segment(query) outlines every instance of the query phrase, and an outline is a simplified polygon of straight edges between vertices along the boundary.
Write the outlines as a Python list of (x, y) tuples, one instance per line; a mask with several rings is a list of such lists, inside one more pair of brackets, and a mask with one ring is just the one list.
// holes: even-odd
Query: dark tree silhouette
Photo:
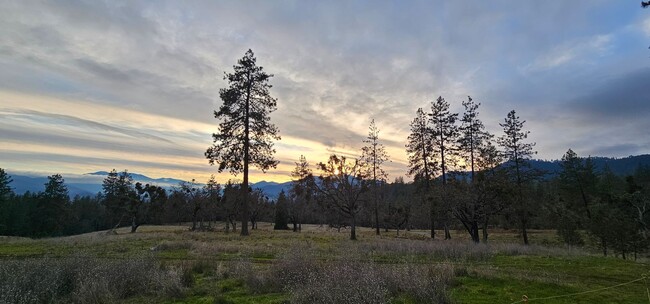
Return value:
[(291, 198), (290, 202), (290, 206), (288, 209), (289, 219), (293, 225), (293, 231), (296, 232), (301, 231), (301, 226), (307, 207), (311, 202), (313, 196), (314, 188), (313, 174), (305, 157), (301, 155), (298, 162), (296, 162), (294, 169), (291, 173), (292, 181), (290, 191)]
[(479, 234), (479, 223), (485, 217), (488, 198), (488, 193), (484, 183), (478, 183), (476, 175), (478, 170), (489, 169), (481, 166), (485, 162), (480, 158), (484, 156), (489, 157), (489, 154), (481, 153), (486, 151), (491, 135), (485, 129), (484, 125), (478, 117), (478, 109), (480, 103), (475, 103), (469, 95), (468, 100), (463, 102), (465, 111), (461, 120), (461, 125), (459, 128), (458, 151), (466, 162), (465, 168), (469, 167), (470, 171), (470, 184), (459, 183), (458, 185), (460, 192), (456, 194), (456, 202), (452, 208), (453, 214), (465, 227), (474, 242), (478, 243), (480, 239)]
[(0, 202), (7, 198), (12, 192), (12, 190), (9, 184), (13, 181), (11, 177), (11, 176), (8, 175), (4, 169), (0, 168)]
[(110, 215), (109, 220), (115, 223), (111, 231), (113, 231), (120, 226), (126, 216), (131, 220), (131, 233), (135, 232), (139, 225), (138, 220), (138, 212), (141, 202), (138, 197), (133, 184), (133, 180), (130, 174), (125, 170), (118, 174), (114, 168), (104, 180), (102, 185), (104, 192), (104, 203)]
[(270, 121), (269, 114), (276, 110), (276, 99), (271, 97), (269, 79), (274, 75), (265, 73), (262, 67), (256, 65), (256, 59), (252, 51), (248, 50), (234, 67), (234, 73), (226, 73), (224, 79), (228, 80), (229, 86), (220, 90), (220, 97), (224, 103), (219, 110), (214, 112), (214, 117), (223, 121), (219, 125), (219, 132), (213, 134), (214, 145), (207, 149), (205, 155), (211, 165), (217, 164), (219, 173), (227, 169), (233, 174), (243, 173), (241, 204), (241, 235), (248, 235), (249, 205), (249, 165), (253, 164), (263, 172), (277, 166), (278, 162), (273, 159), (274, 150), (272, 140), (279, 140), (278, 130)]
[(486, 130), (482, 122), (478, 117), (479, 114), (478, 109), (481, 104), (474, 102), (472, 98), (468, 95), (468, 100), (462, 103), (465, 109), (463, 116), (460, 120), (461, 124), (459, 131), (458, 145), (459, 151), (465, 160), (469, 165), (471, 181), (474, 182), (477, 166), (477, 159), (479, 158), (481, 150), (484, 146), (492, 137)]
[(48, 177), (48, 181), (45, 185), (45, 190), (42, 194), (42, 197), (38, 205), (36, 224), (38, 228), (37, 230), (46, 235), (61, 235), (66, 224), (67, 209), (69, 204), (69, 198), (68, 189), (63, 178), (59, 173)]
[(319, 163), (318, 165), (323, 174), (319, 177), (320, 183), (317, 183), (318, 192), (322, 195), (330, 207), (332, 207), (340, 214), (350, 219), (351, 229), (350, 240), (356, 240), (356, 228), (357, 216), (361, 208), (361, 196), (369, 189), (364, 181), (366, 177), (361, 163), (356, 159), (349, 161), (343, 156), (331, 155), (327, 163)]
[(183, 199), (185, 205), (190, 209), (192, 217), (192, 224), (191, 231), (195, 231), (204, 227), (197, 227), (198, 220), (200, 213), (204, 211), (208, 202), (207, 197), (207, 192), (205, 188), (199, 186), (193, 178), (191, 181), (184, 181), (179, 183), (177, 191)]
[(530, 131), (524, 131), (523, 126), (525, 122), (518, 117), (513, 109), (500, 125), (504, 129), (504, 134), (498, 138), (498, 143), (503, 149), (504, 158), (508, 161), (507, 166), (516, 185), (517, 196), (515, 209), (520, 222), (524, 244), (529, 245), (527, 230), (530, 214), (524, 196), (524, 184), (529, 181), (529, 177), (524, 170), (530, 166), (528, 162), (532, 155), (536, 153), (533, 149), (536, 143), (525, 143), (524, 140), (526, 140)]
[(369, 127), (369, 132), (367, 137), (364, 141), (367, 145), (362, 148), (362, 153), (361, 160), (366, 167), (367, 172), (366, 173), (372, 183), (374, 210), (376, 234), (380, 236), (378, 197), (378, 183), (384, 183), (389, 175), (383, 170), (382, 166), (385, 162), (389, 161), (389, 157), (383, 144), (379, 142), (379, 130), (376, 125), (373, 118)]
[(288, 223), (287, 198), (284, 191), (282, 190), (279, 195), (277, 201), (275, 205), (274, 230), (289, 230)]
[(571, 148), (563, 156), (560, 165), (562, 169), (559, 176), (561, 194), (564, 200), (572, 204), (577, 203), (578, 206), (569, 206), (576, 210), (578, 214), (583, 212), (590, 221), (591, 217), (590, 205), (592, 200), (592, 196), (595, 194), (597, 178), (591, 158), (583, 159), (579, 157)]
[(409, 168), (408, 175), (413, 177), (415, 182), (423, 186), (423, 196), (424, 200), (429, 202), (431, 238), (435, 238), (435, 202), (430, 198), (431, 186), (431, 182), (434, 177), (434, 172), (438, 171), (438, 163), (434, 160), (433, 155), (434, 155), (432, 141), (433, 143), (432, 135), (427, 124), (427, 117), (422, 108), (418, 108), (415, 119), (410, 123), (411, 132), (407, 139), (406, 150), (409, 161)]
[[(434, 158), (439, 160), (442, 183), (441, 202), (445, 205), (449, 204), (446, 192), (447, 180), (447, 174), (454, 159), (458, 135), (458, 128), (455, 123), (457, 119), (458, 114), (449, 112), (449, 104), (441, 96), (434, 102), (432, 102), (432, 111), (429, 115), (430, 128), (432, 133), (433, 143)], [(448, 207), (444, 206), (444, 222), (445, 239), (451, 239), (451, 235), (449, 231)]]
[(650, 1), (641, 1), (641, 5), (644, 9), (645, 8), (649, 6), (650, 6)]

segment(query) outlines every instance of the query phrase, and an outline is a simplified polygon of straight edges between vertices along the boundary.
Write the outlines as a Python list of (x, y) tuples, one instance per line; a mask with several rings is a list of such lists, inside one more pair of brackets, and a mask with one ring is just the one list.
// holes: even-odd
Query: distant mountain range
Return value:
[[(645, 155), (632, 156), (621, 158), (595, 157), (590, 157), (595, 167), (597, 172), (602, 171), (606, 166), (615, 174), (621, 176), (633, 175), (635, 171), (640, 165), (650, 166), (650, 154), (643, 154)], [(560, 173), (561, 169), (561, 160), (555, 160), (551, 161), (545, 160), (531, 160), (530, 164), (532, 168), (543, 170), (550, 177), (554, 176)]]
[[(71, 198), (77, 195), (94, 195), (102, 191), (102, 181), (109, 173), (105, 171), (100, 171), (80, 175), (64, 176)], [(641, 165), (646, 165), (650, 166), (650, 155), (645, 155), (631, 156), (623, 158), (591, 157), (598, 172), (607, 166), (616, 174), (622, 176), (633, 174), (636, 169)], [(16, 193), (37, 192), (44, 190), (44, 185), (47, 181), (47, 177), (43, 176), (29, 176), (9, 173), (14, 181), (10, 185)], [(255, 189), (260, 189), (270, 198), (275, 199), (282, 190), (286, 192), (290, 189), (291, 182), (278, 183), (276, 182), (260, 181), (250, 186)], [(171, 178), (153, 178), (137, 173), (130, 173), (135, 182), (140, 182), (144, 184), (154, 184), (169, 189), (179, 184), (183, 180)], [(531, 167), (542, 170), (547, 173), (547, 177), (553, 177), (561, 171), (561, 161), (557, 160), (531, 160)]]
[[(103, 171), (99, 171), (80, 175), (63, 176), (69, 191), (71, 197), (78, 195), (82, 196), (89, 195), (94, 195), (102, 191), (102, 182), (109, 172)], [(39, 192), (44, 190), (44, 186), (47, 182), (47, 176), (29, 176), (8, 172), (13, 181), (10, 185), (15, 193), (22, 194), (26, 192)], [(183, 180), (171, 178), (151, 178), (145, 175), (134, 173), (130, 173), (134, 181), (146, 184), (151, 184), (160, 186), (169, 190), (173, 187), (179, 185)], [(288, 191), (291, 182), (280, 183), (274, 182), (260, 181), (262, 182), (254, 183), (250, 186), (255, 189), (260, 189), (268, 196), (273, 199), (277, 197), (282, 190)]]

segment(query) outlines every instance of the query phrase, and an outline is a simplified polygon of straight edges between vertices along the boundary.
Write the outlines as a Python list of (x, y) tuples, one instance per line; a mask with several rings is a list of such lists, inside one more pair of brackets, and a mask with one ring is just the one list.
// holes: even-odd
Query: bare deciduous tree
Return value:
[(317, 184), (317, 189), (319, 193), (330, 207), (334, 208), (338, 213), (350, 219), (351, 230), (350, 239), (356, 241), (356, 228), (357, 216), (361, 208), (361, 196), (369, 189), (364, 180), (366, 176), (362, 166), (359, 160), (355, 159), (351, 161), (344, 156), (331, 155), (326, 163), (319, 163), (318, 166), (322, 173)]

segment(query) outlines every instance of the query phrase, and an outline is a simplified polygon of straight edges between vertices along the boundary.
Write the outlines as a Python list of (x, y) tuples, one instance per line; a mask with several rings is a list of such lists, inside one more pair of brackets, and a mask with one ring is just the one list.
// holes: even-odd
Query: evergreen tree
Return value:
[(492, 137), (486, 130), (482, 122), (478, 117), (479, 114), (478, 109), (481, 104), (475, 102), (469, 95), (467, 100), (462, 103), (465, 110), (461, 119), (461, 125), (459, 129), (458, 145), (459, 151), (469, 166), (471, 175), (471, 181), (474, 181), (476, 172), (480, 169), (478, 165), (478, 159), (482, 150)]
[(206, 196), (206, 206), (207, 212), (212, 216), (210, 217), (216, 221), (217, 214), (219, 207), (219, 203), (221, 200), (221, 192), (222, 188), (220, 184), (216, 180), (215, 176), (211, 175), (208, 181), (204, 187), (204, 191)]
[(287, 206), (288, 202), (284, 191), (281, 191), (278, 197), (275, 208), (274, 230), (289, 230), (288, 223)]
[(425, 202), (429, 201), (430, 229), (430, 234), (431, 238), (435, 238), (435, 201), (430, 197), (431, 187), (431, 182), (434, 177), (434, 173), (438, 168), (438, 164), (433, 157), (434, 154), (432, 145), (433, 139), (427, 123), (427, 117), (421, 107), (416, 111), (416, 116), (410, 125), (411, 132), (407, 139), (406, 150), (408, 155), (409, 165), (408, 175), (413, 177), (416, 184), (421, 185), (423, 197)]
[(275, 168), (278, 162), (273, 159), (274, 150), (272, 140), (279, 140), (278, 130), (270, 121), (269, 114), (276, 110), (276, 99), (270, 96), (269, 90), (272, 86), (268, 82), (273, 75), (265, 73), (262, 67), (256, 65), (256, 59), (252, 51), (248, 50), (234, 67), (234, 73), (226, 73), (224, 79), (228, 80), (229, 86), (220, 90), (220, 97), (224, 103), (219, 110), (214, 112), (214, 117), (223, 121), (219, 125), (219, 133), (213, 133), (214, 144), (206, 151), (205, 155), (211, 165), (218, 164), (218, 171), (222, 172), (226, 168), (233, 174), (243, 173), (242, 193), (241, 198), (242, 224), (241, 235), (248, 235), (249, 206), (248, 202), (249, 176), (249, 165), (253, 164), (264, 172), (270, 168)]
[(442, 190), (440, 199), (444, 206), (444, 219), (445, 239), (451, 239), (451, 235), (449, 231), (449, 220), (447, 214), (449, 210), (448, 204), (449, 204), (446, 192), (447, 180), (447, 174), (453, 165), (458, 137), (458, 128), (456, 124), (458, 113), (451, 113), (449, 110), (450, 105), (441, 96), (434, 102), (431, 103), (432, 111), (429, 115), (430, 117), (429, 122), (433, 140), (434, 152), (434, 158), (439, 161), (442, 184)]
[(4, 169), (0, 168), (0, 203), (1, 203), (6, 200), (11, 193), (12, 193), (12, 189), (10, 185), (9, 184), (13, 182), (12, 178), (8, 175)]
[(523, 141), (527, 139), (530, 132), (523, 130), (524, 121), (517, 116), (515, 110), (511, 110), (501, 125), (505, 133), (497, 139), (499, 144), (503, 149), (503, 155), (508, 162), (507, 167), (516, 186), (516, 206), (514, 206), (515, 212), (519, 219), (523, 238), (524, 244), (529, 245), (527, 230), (529, 220), (531, 215), (525, 199), (524, 192), (525, 184), (530, 181), (532, 176), (527, 168), (529, 167), (529, 161), (532, 155), (536, 153), (533, 149), (536, 143), (527, 143)]
[(12, 182), (11, 177), (6, 173), (4, 169), (0, 168), (0, 235), (8, 235), (10, 218), (9, 216), (12, 209), (11, 207), (10, 196), (12, 194), (12, 190), (9, 184)]
[(307, 210), (313, 196), (314, 186), (313, 174), (305, 157), (301, 155), (298, 162), (295, 163), (295, 168), (291, 173), (292, 181), (290, 191), (291, 200), (287, 201), (291, 204), (288, 209), (289, 219), (293, 226), (293, 231), (296, 232), (301, 230), (301, 225), (303, 220), (304, 214)]
[(568, 208), (571, 208), (579, 214), (584, 214), (589, 221), (591, 217), (590, 205), (595, 191), (597, 175), (594, 171), (593, 163), (589, 157), (585, 161), (577, 155), (573, 150), (569, 149), (563, 156), (560, 165), (562, 169), (559, 175), (561, 195), (565, 202), (569, 204)]
[(376, 125), (374, 119), (372, 119), (367, 137), (364, 141), (367, 145), (362, 148), (362, 154), (361, 159), (364, 163), (367, 169), (366, 175), (368, 176), (372, 184), (373, 198), (376, 234), (380, 236), (379, 219), (378, 193), (379, 195), (378, 183), (385, 183), (388, 174), (383, 170), (382, 166), (385, 162), (389, 161), (389, 157), (383, 144), (379, 142), (379, 130)]
[(131, 232), (135, 232), (139, 225), (138, 218), (140, 203), (138, 196), (133, 184), (133, 179), (126, 169), (125, 171), (118, 173), (114, 168), (103, 181), (102, 187), (104, 192), (104, 203), (109, 214), (108, 220), (114, 225), (112, 229), (113, 230), (120, 226), (124, 219), (127, 218), (131, 220)]
[(68, 190), (63, 178), (60, 174), (56, 174), (47, 177), (48, 181), (45, 185), (45, 190), (42, 194), (35, 213), (36, 217), (34, 222), (37, 232), (36, 234), (40, 236), (57, 236), (62, 235), (67, 221), (69, 198)]
[(486, 161), (480, 159), (484, 156), (492, 157), (490, 154), (481, 153), (488, 150), (491, 136), (486, 130), (482, 122), (478, 117), (478, 110), (480, 103), (474, 102), (472, 98), (468, 96), (468, 100), (462, 102), (465, 110), (461, 119), (461, 125), (459, 128), (458, 147), (458, 151), (465, 161), (465, 168), (469, 167), (470, 171), (470, 184), (456, 183), (457, 190), (460, 191), (456, 196), (454, 205), (452, 211), (455, 217), (461, 222), (468, 232), (474, 242), (479, 243), (479, 224), (488, 213), (487, 206), (490, 197), (487, 193), (488, 189), (485, 185), (485, 180), (477, 181), (477, 171), (489, 168), (480, 166)]
[(241, 191), (241, 184), (237, 184), (239, 181), (228, 180), (224, 186), (223, 195), (221, 199), (220, 206), (220, 212), (225, 218), (226, 226), (224, 231), (229, 232), (232, 225), (232, 231), (236, 231), (236, 221), (238, 217), (241, 217), (241, 210), (240, 197), (243, 193), (247, 193)]

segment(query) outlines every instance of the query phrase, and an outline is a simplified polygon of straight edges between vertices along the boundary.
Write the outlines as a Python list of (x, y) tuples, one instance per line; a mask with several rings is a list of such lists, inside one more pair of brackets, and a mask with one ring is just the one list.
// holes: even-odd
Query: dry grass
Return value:
[[(35, 303), (49, 299), (53, 302), (112, 303), (135, 297), (156, 301), (176, 297), (209, 297), (227, 299), (219, 284), (238, 282), (237, 293), (260, 297), (269, 294), (282, 295), (292, 303), (450, 303), (451, 288), (467, 278), (488, 278), (506, 276), (520, 280), (558, 284), (561, 277), (555, 272), (506, 270), (491, 266), (496, 258), (524, 256), (555, 257), (559, 258), (589, 255), (579, 250), (536, 245), (522, 246), (507, 240), (518, 241), (512, 231), (490, 234), (497, 240), (488, 244), (476, 244), (459, 237), (449, 241), (428, 239), (428, 231), (401, 232), (398, 239), (392, 232), (376, 236), (371, 228), (358, 228), (359, 241), (349, 241), (349, 230), (338, 231), (317, 225), (304, 225), (301, 233), (286, 231), (272, 231), (272, 224), (262, 223), (249, 237), (242, 237), (236, 232), (190, 232), (187, 226), (142, 226), (133, 235), (127, 229), (118, 229), (115, 235), (98, 232), (68, 237), (35, 240), (27, 239), (4, 240), (0, 250), (0, 303)], [(80, 251), (86, 252), (84, 257), (73, 254)], [(230, 302), (245, 301), (238, 298)], [(14, 277), (10, 273), (22, 273)]]
[(180, 277), (180, 269), (170, 268), (163, 268), (154, 260), (150, 258), (115, 260), (100, 259), (78, 256), (60, 259), (45, 258), (41, 259), (7, 260), (0, 260), (0, 303), (57, 303), (61, 302), (84, 303), (113, 303), (117, 300), (142, 295), (169, 297), (177, 297), (182, 295), (182, 287)]

